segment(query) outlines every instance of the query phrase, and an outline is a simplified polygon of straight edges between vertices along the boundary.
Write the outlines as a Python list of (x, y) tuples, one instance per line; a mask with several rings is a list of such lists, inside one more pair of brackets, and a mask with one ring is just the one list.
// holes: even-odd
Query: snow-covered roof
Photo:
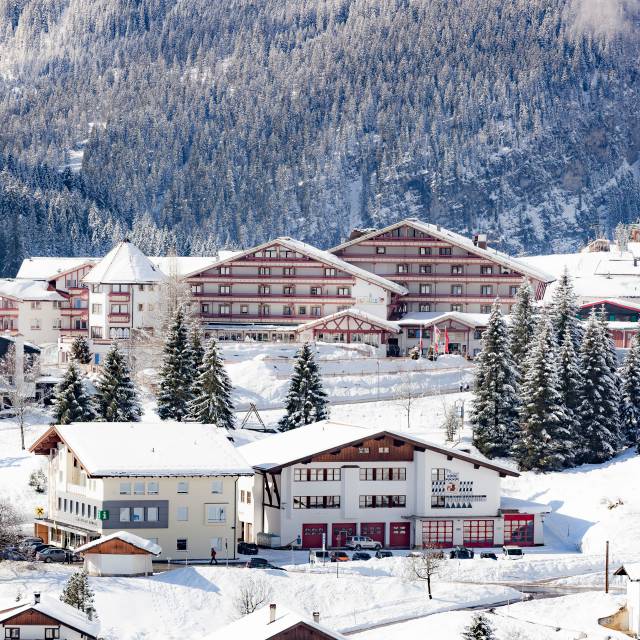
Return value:
[(204, 640), (228, 640), (232, 639), (245, 640), (268, 640), (277, 636), (298, 625), (305, 625), (308, 629), (320, 632), (323, 637), (339, 640), (346, 640), (345, 636), (311, 620), (289, 610), (277, 604), (275, 614), (275, 620), (271, 622), (270, 606), (265, 606), (243, 617), (208, 636), (204, 636)]
[(484, 249), (475, 245), (472, 239), (434, 224), (423, 222), (415, 218), (408, 218), (383, 228), (374, 230), (330, 249), (331, 252), (336, 252), (342, 249), (360, 242), (374, 238), (379, 235), (403, 226), (409, 226), (431, 236), (451, 243), (476, 255), (481, 256), (510, 269), (515, 270), (543, 282), (551, 282), (556, 278), (545, 269), (525, 263), (506, 254), (493, 249)]
[(197, 271), (209, 268), (221, 259), (219, 257), (205, 256), (153, 256), (148, 259), (167, 276), (176, 274), (179, 277), (183, 277), (187, 274)]
[(95, 547), (112, 540), (121, 540), (137, 548), (148, 552), (154, 555), (159, 555), (162, 551), (161, 547), (157, 544), (149, 540), (127, 531), (118, 531), (111, 534), (92, 541), (76, 549), (78, 553), (86, 552)]
[(120, 423), (95, 422), (53, 426), (38, 439), (30, 448), (32, 452), (44, 454), (59, 441), (64, 442), (74, 453), (89, 475), (96, 477), (115, 476), (195, 476), (252, 475), (253, 471), (239, 452), (228, 440), (226, 431), (209, 424), (168, 422), (154, 422)]
[(23, 260), (15, 278), (41, 280), (50, 280), (57, 277), (62, 274), (80, 267), (87, 264), (99, 262), (99, 258), (89, 257), (31, 257)]
[(534, 514), (550, 513), (554, 510), (548, 505), (506, 496), (501, 496), (500, 505), (501, 510), (506, 511), (515, 511), (519, 513)]
[(121, 241), (99, 261), (83, 279), (85, 283), (95, 284), (142, 283), (157, 283), (165, 280), (166, 276), (157, 266), (134, 245), (129, 240)]
[(256, 469), (272, 471), (340, 447), (349, 446), (362, 440), (387, 434), (404, 441), (417, 444), (433, 451), (443, 453), (468, 462), (493, 469), (511, 476), (519, 476), (512, 469), (496, 464), (480, 456), (475, 456), (459, 450), (435, 444), (417, 434), (391, 429), (377, 429), (325, 420), (267, 437), (239, 447), (238, 449), (251, 466)]
[(88, 620), (86, 614), (58, 599), (42, 594), (38, 603), (33, 598), (24, 603), (9, 602), (0, 604), (0, 623), (10, 619), (19, 614), (33, 610), (54, 619), (63, 625), (79, 632), (92, 639), (97, 638), (100, 628), (99, 622)]
[(240, 252), (231, 252), (230, 256), (218, 261), (204, 269), (200, 269), (186, 275), (193, 276), (214, 266), (246, 256), (277, 244), (327, 265), (348, 273), (367, 281), (378, 285), (387, 290), (403, 295), (409, 292), (406, 288), (396, 283), (351, 264), (334, 255), (328, 251), (322, 250), (301, 241), (286, 237), (279, 237), (262, 244)]
[(632, 581), (640, 581), (640, 563), (626, 563), (614, 572), (614, 575), (624, 575), (628, 577)]
[(489, 321), (490, 314), (455, 312), (450, 311), (448, 312), (410, 312), (406, 314), (399, 320), (395, 322), (401, 326), (428, 326), (449, 320), (454, 320), (471, 327), (485, 327)]
[(395, 333), (400, 333), (400, 328), (396, 322), (386, 320), (377, 316), (370, 314), (355, 307), (350, 308), (330, 315), (321, 317), (299, 325), (295, 330), (299, 332), (312, 328), (315, 326), (346, 316), (354, 317), (374, 325)]
[(619, 298), (604, 298), (606, 299), (595, 300), (584, 302), (580, 307), (584, 309), (593, 307), (597, 307), (601, 305), (607, 304), (624, 308), (634, 311), (640, 311), (640, 303)]
[(0, 295), (18, 300), (59, 301), (67, 299), (54, 289), (49, 289), (46, 281), (24, 279), (20, 280), (16, 279), (0, 279)]

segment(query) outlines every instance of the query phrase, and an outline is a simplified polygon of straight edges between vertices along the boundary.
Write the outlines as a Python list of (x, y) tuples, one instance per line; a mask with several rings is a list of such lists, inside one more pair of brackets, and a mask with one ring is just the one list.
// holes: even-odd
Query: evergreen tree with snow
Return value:
[(572, 281), (567, 268), (565, 267), (564, 271), (557, 283), (554, 291), (550, 311), (552, 321), (555, 332), (557, 343), (560, 344), (564, 338), (565, 331), (569, 331), (576, 353), (579, 351), (582, 334), (582, 330), (578, 318), (578, 307)]
[(232, 392), (232, 386), (218, 351), (216, 341), (212, 339), (208, 345), (202, 362), (199, 368), (199, 372), (194, 384), (194, 396), (189, 405), (191, 419), (206, 424), (212, 424), (229, 429), (233, 429), (235, 425), (234, 407), (231, 396)]
[(138, 422), (142, 413), (126, 359), (115, 342), (107, 353), (96, 386), (95, 402), (98, 419), (109, 422)]
[(160, 373), (160, 388), (157, 396), (158, 404), (158, 413), (161, 419), (169, 419), (181, 421), (188, 415), (188, 404), (191, 398), (191, 392), (194, 376), (191, 366), (191, 358), (183, 310), (179, 307), (174, 314), (165, 341), (163, 362)]
[(580, 353), (580, 366), (583, 379), (580, 396), (580, 405), (578, 409), (578, 418), (580, 427), (579, 442), (581, 450), (577, 461), (587, 463), (601, 463), (612, 458), (620, 446), (619, 423), (619, 383), (617, 372), (610, 367), (609, 340), (594, 310), (592, 310), (583, 338)]
[(90, 621), (97, 618), (94, 602), (94, 593), (89, 584), (88, 575), (85, 569), (72, 574), (67, 581), (60, 596), (61, 601), (81, 611), (87, 615)]
[(81, 364), (90, 364), (92, 359), (88, 342), (84, 336), (78, 336), (73, 340), (70, 351), (72, 359)]
[(525, 280), (519, 288), (516, 297), (516, 302), (511, 313), (510, 336), (510, 344), (512, 357), (520, 375), (522, 376), (524, 364), (528, 353), (533, 341), (536, 321), (533, 303), (533, 292), (529, 281)]
[(522, 470), (555, 471), (570, 466), (572, 459), (572, 435), (567, 414), (563, 407), (554, 334), (551, 324), (547, 316), (543, 316), (537, 324), (535, 338), (524, 368), (524, 379), (520, 390), (521, 396), (521, 433), (514, 447), (514, 455)]
[(280, 431), (285, 431), (326, 419), (328, 415), (328, 401), (327, 396), (323, 388), (318, 366), (315, 360), (313, 352), (309, 344), (305, 343), (298, 353), (286, 401), (286, 414), (279, 422)]
[(621, 379), (621, 428), (623, 441), (627, 445), (636, 447), (640, 454), (640, 332), (634, 336), (633, 341), (622, 368)]
[(72, 360), (63, 379), (56, 388), (53, 407), (53, 413), (54, 421), (58, 424), (68, 424), (72, 422), (87, 422), (93, 420), (95, 416), (92, 400), (85, 390), (83, 383), (83, 378), (74, 360)]
[(517, 379), (518, 375), (510, 351), (508, 331), (500, 309), (500, 303), (496, 299), (482, 339), (482, 349), (476, 360), (476, 370), (471, 418), (474, 430), (473, 442), (480, 452), (489, 457), (509, 455), (518, 433), (518, 410), (519, 404)]
[(482, 612), (474, 616), (470, 624), (465, 629), (462, 635), (463, 640), (495, 640), (496, 637), (492, 626), (489, 622), (487, 618)]
[(202, 364), (204, 360), (205, 350), (203, 344), (203, 338), (200, 324), (196, 318), (189, 324), (188, 337), (189, 361), (190, 373), (192, 378), (191, 397), (195, 397), (196, 389), (195, 389), (197, 378), (199, 377)]
[(580, 439), (579, 409), (581, 402), (581, 390), (583, 382), (578, 355), (575, 350), (569, 327), (565, 327), (564, 337), (558, 351), (558, 373), (561, 397), (561, 403), (567, 415), (568, 426), (571, 436), (572, 445), (571, 450), (571, 459), (566, 460), (568, 464), (575, 463), (576, 456), (579, 457)]

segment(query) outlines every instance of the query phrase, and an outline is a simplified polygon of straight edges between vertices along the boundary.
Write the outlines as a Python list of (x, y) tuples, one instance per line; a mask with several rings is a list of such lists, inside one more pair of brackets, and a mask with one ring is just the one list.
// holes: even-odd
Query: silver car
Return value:
[(346, 549), (356, 549), (354, 550), (369, 549), (378, 550), (382, 548), (382, 544), (380, 542), (376, 541), (369, 537), (365, 536), (352, 536), (347, 538), (346, 545)]

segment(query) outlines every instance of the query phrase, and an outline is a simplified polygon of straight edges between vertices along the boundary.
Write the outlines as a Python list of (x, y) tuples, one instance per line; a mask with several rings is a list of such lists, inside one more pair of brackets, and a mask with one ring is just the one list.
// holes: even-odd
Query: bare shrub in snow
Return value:
[(437, 577), (440, 568), (445, 559), (443, 551), (439, 548), (435, 547), (426, 547), (422, 553), (409, 556), (406, 560), (404, 575), (405, 579), (409, 581), (426, 581), (427, 587), (428, 598), (432, 600), (432, 592), (431, 588), (433, 578)]
[(16, 543), (18, 539), (20, 527), (22, 520), (18, 512), (12, 504), (6, 500), (0, 500), (0, 547), (8, 546)]
[(445, 432), (446, 442), (454, 442), (458, 430), (460, 426), (460, 419), (457, 413), (457, 409), (455, 405), (445, 403), (443, 410), (444, 415), (443, 428)]
[(233, 599), (233, 605), (238, 614), (245, 615), (252, 613), (263, 605), (272, 598), (273, 590), (267, 579), (263, 576), (255, 572), (250, 575), (246, 576), (240, 583)]

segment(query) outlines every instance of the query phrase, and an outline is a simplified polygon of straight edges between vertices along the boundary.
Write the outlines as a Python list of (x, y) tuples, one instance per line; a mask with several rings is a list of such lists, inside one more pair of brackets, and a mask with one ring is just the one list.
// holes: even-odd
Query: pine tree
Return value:
[(89, 584), (88, 573), (84, 570), (72, 574), (67, 581), (60, 597), (61, 601), (87, 614), (90, 620), (97, 618), (94, 603), (94, 593)]
[(202, 362), (199, 369), (199, 373), (194, 384), (194, 397), (189, 405), (190, 415), (192, 419), (205, 424), (215, 424), (219, 427), (231, 429), (235, 426), (234, 406), (231, 398), (232, 386), (217, 349), (216, 341), (212, 339), (209, 343)]
[(536, 326), (536, 335), (524, 368), (524, 379), (521, 388), (521, 432), (520, 437), (514, 447), (514, 454), (522, 470), (555, 471), (571, 465), (572, 459), (572, 434), (568, 426), (568, 418), (562, 402), (555, 341), (551, 325), (547, 316), (543, 316)]
[(622, 437), (625, 444), (636, 447), (640, 454), (640, 333), (636, 333), (622, 369), (621, 380), (621, 425)]
[(193, 381), (193, 373), (191, 369), (191, 360), (183, 311), (178, 307), (173, 317), (165, 343), (163, 363), (160, 374), (160, 387), (158, 395), (158, 413), (161, 419), (170, 419), (181, 421), (188, 415), (188, 403), (191, 398), (191, 388)]
[(553, 295), (550, 312), (557, 342), (560, 344), (564, 337), (565, 331), (569, 331), (575, 352), (579, 351), (582, 334), (582, 330), (578, 318), (578, 308), (572, 282), (567, 268), (565, 267), (564, 271), (557, 283)]
[(90, 364), (92, 359), (91, 357), (91, 353), (88, 342), (83, 336), (78, 336), (73, 340), (70, 351), (72, 359), (81, 364)]
[(280, 420), (279, 425), (281, 431), (285, 431), (326, 419), (328, 415), (327, 405), (328, 401), (327, 396), (323, 388), (318, 366), (315, 360), (313, 352), (309, 344), (305, 343), (298, 353), (286, 401), (286, 415)]
[(495, 640), (496, 637), (492, 626), (485, 615), (481, 613), (474, 616), (470, 624), (465, 629), (462, 636), (463, 640)]
[(115, 342), (106, 355), (99, 378), (96, 385), (97, 392), (95, 398), (94, 397), (98, 419), (110, 422), (138, 422), (142, 413), (137, 397), (134, 385), (131, 379), (129, 368), (123, 355)]
[(580, 396), (580, 405), (578, 411), (578, 418), (580, 426), (579, 445), (581, 449), (580, 462), (599, 463), (609, 460), (616, 452), (620, 444), (619, 429), (619, 384), (617, 372), (611, 370), (608, 338), (603, 332), (601, 324), (594, 309), (589, 318), (582, 342), (580, 353), (580, 366), (583, 378)]
[(510, 337), (510, 345), (512, 357), (520, 375), (522, 376), (524, 364), (528, 353), (533, 341), (536, 320), (533, 302), (533, 292), (527, 279), (519, 288), (517, 294), (513, 310), (511, 314)]
[(190, 399), (194, 399), (196, 392), (196, 384), (204, 358), (205, 350), (203, 344), (203, 338), (200, 324), (197, 319), (190, 322), (188, 333), (188, 357), (189, 375), (191, 380)]
[(95, 419), (95, 414), (91, 398), (86, 394), (83, 384), (83, 377), (80, 373), (74, 360), (72, 360), (63, 379), (56, 388), (53, 410), (53, 416), (56, 423), (61, 424), (68, 424), (72, 422), (87, 422)]
[(580, 369), (579, 358), (574, 348), (570, 328), (566, 326), (563, 340), (559, 348), (558, 361), (558, 373), (561, 397), (561, 403), (567, 415), (567, 423), (572, 443), (571, 452), (571, 459), (566, 460), (568, 464), (575, 464), (576, 457), (579, 457), (580, 444), (580, 433), (579, 410), (581, 402), (581, 391), (583, 380)]
[(518, 410), (517, 373), (510, 351), (507, 328), (500, 309), (500, 303), (495, 301), (487, 326), (482, 339), (482, 349), (477, 359), (471, 420), (474, 427), (473, 441), (478, 450), (489, 457), (504, 456), (510, 453), (518, 433)]

